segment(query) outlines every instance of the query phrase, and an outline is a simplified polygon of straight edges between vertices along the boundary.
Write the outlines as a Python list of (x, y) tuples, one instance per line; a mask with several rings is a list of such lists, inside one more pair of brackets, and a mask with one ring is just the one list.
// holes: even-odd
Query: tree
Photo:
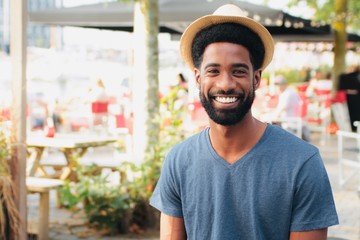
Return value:
[(159, 13), (158, 0), (136, 0), (134, 7), (134, 36), (135, 46), (133, 50), (134, 54), (133, 96), (134, 122), (133, 147), (134, 157), (136, 162), (140, 162), (144, 160), (145, 152), (150, 150), (159, 140), (160, 123), (159, 122), (159, 102), (158, 93), (159, 85), (158, 81), (159, 67), (158, 35), (159, 31)]
[(360, 20), (358, 17), (360, 13), (360, 1), (356, 0), (327, 0), (323, 1), (311, 0), (289, 0), (289, 7), (297, 5), (301, 3), (306, 3), (308, 7), (309, 7), (315, 10), (314, 20), (331, 24), (332, 28), (334, 32), (334, 45), (333, 78), (334, 82), (333, 86), (333, 90), (336, 90), (338, 88), (339, 80), (339, 75), (345, 71), (346, 65), (346, 59), (345, 59), (347, 48), (346, 49), (347, 39), (347, 32), (351, 30), (353, 31), (357, 29), (358, 31), (360, 28)]
[(11, 120), (12, 124), (11, 129), (11, 138), (10, 142), (11, 146), (11, 157), (9, 167), (13, 183), (13, 190), (15, 197), (15, 205), (19, 214), (19, 220), (24, 224), (20, 224), (19, 227), (13, 229), (17, 231), (10, 232), (10, 239), (17, 239), (21, 240), (26, 239), (27, 202), (27, 191), (25, 179), (26, 173), (26, 146), (25, 142), (26, 136), (26, 37), (27, 15), (27, 1), (25, 0), (11, 1), (10, 9), (11, 37), (10, 51), (12, 67), (12, 97)]

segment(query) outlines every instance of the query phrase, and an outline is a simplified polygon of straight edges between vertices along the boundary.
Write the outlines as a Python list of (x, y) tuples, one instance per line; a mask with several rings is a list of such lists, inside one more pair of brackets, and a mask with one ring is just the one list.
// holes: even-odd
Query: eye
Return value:
[(247, 71), (243, 69), (235, 69), (233, 72), (234, 75), (243, 75), (247, 74)]
[(219, 72), (219, 70), (215, 68), (210, 68), (206, 70), (207, 74), (212, 75), (218, 74)]

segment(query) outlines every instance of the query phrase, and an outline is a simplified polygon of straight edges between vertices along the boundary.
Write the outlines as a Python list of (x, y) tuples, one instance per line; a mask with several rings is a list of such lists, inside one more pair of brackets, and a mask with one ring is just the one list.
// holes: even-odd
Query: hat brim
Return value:
[(210, 15), (206, 15), (196, 20), (187, 27), (184, 32), (180, 40), (180, 52), (182, 57), (184, 61), (191, 69), (195, 69), (194, 63), (192, 57), (192, 44), (195, 37), (198, 32), (210, 26), (225, 23), (234, 23), (242, 25), (248, 28), (257, 34), (260, 38), (264, 46), (265, 52), (263, 61), (261, 69), (264, 69), (268, 66), (272, 59), (274, 51), (274, 42), (272, 37), (268, 30), (264, 26), (252, 19), (247, 17), (232, 16)]

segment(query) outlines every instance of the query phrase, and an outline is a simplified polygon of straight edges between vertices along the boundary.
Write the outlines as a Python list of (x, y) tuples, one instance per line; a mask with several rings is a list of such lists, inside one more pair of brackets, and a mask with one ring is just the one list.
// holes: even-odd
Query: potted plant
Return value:
[(10, 135), (8, 129), (4, 123), (0, 123), (0, 239), (8, 239), (10, 234), (11, 235), (15, 236), (19, 230), (20, 226), (20, 217), (15, 202), (16, 197), (14, 192), (15, 187), (12, 180), (9, 167), (9, 162), (11, 153), (10, 142)]
[(60, 201), (64, 206), (74, 211), (83, 210), (87, 219), (87, 222), (90, 227), (95, 228), (100, 231), (102, 235), (112, 235), (122, 233), (127, 233), (129, 226), (129, 218), (131, 206), (131, 201), (129, 196), (125, 190), (117, 185), (113, 185), (108, 181), (107, 176), (103, 176), (97, 172), (98, 167), (94, 165), (92, 166), (79, 166), (77, 172), (79, 177), (77, 182), (66, 181), (64, 186), (59, 189), (61, 198)]

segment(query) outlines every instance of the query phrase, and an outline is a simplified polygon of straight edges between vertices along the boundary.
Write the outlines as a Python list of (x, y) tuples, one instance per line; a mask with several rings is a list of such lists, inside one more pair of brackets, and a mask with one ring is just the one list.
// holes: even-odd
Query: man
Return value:
[(300, 96), (296, 90), (290, 86), (288, 86), (287, 81), (283, 75), (277, 75), (274, 80), (278, 96), (278, 102), (276, 107), (273, 113), (271, 114), (273, 122), (280, 121), (280, 125), (285, 129), (296, 134), (303, 139), (310, 142), (310, 131), (304, 121), (302, 121), (301, 116), (300, 110), (301, 106), (301, 100)]
[(277, 106), (274, 113), (274, 117), (278, 118), (297, 117), (299, 112), (300, 101), (301, 101), (300, 97), (296, 91), (292, 88), (287, 85), (287, 81), (286, 80), (283, 76), (280, 75), (275, 77), (274, 83), (277, 88), (279, 96)]
[(360, 121), (360, 112), (358, 104), (360, 101), (360, 66), (352, 66), (349, 72), (341, 74), (339, 78), (339, 90), (345, 90), (346, 94), (346, 101), (349, 112), (349, 116), (352, 129), (352, 131), (356, 131), (356, 126), (352, 124), (356, 122), (356, 121)]
[(184, 32), (180, 44), (182, 57), (194, 71), (196, 81), (200, 91), (200, 99), (210, 118), (210, 127), (191, 137), (173, 148), (166, 158), (160, 178), (152, 197), (150, 204), (161, 211), (161, 239), (223, 240), (248, 239), (326, 239), (327, 228), (338, 223), (337, 216), (328, 177), (318, 150), (313, 146), (276, 126), (268, 125), (252, 117), (251, 108), (263, 69), (270, 63), (274, 49), (272, 37), (264, 27), (250, 18), (245, 17), (241, 9), (231, 4), (222, 6), (212, 14), (195, 20)]

